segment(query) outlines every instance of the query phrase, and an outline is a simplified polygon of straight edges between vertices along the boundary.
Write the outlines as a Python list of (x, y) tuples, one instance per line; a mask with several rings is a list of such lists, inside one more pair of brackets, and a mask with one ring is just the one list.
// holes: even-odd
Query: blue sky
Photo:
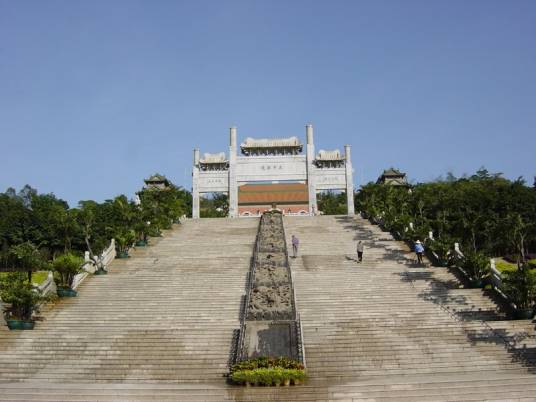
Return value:
[(536, 171), (536, 1), (524, 1), (431, 1), (162, 1), (0, 1), (0, 128), (2, 164), (0, 171), (0, 191), (29, 183), (41, 192), (51, 192), (75, 205), (80, 198), (102, 200), (123, 193), (130, 196), (143, 185), (142, 179), (154, 172), (164, 173), (175, 183), (191, 188), (192, 148), (200, 147), (202, 153), (227, 150), (229, 125), (237, 125), (240, 138), (304, 136), (304, 124), (313, 123), (317, 149), (342, 149), (345, 142), (352, 145), (356, 186), (374, 179), (390, 165), (404, 170), (413, 181), (431, 180), (451, 170), (454, 174), (472, 173), (483, 165), (493, 172), (502, 172), (509, 178), (524, 176), (531, 185)]

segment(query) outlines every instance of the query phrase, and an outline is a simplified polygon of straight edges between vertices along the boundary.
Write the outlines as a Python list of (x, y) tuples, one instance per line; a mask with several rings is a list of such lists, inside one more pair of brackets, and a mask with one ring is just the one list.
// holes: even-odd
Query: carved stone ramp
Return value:
[(300, 329), (299, 315), (296, 309), (292, 277), (288, 260), (285, 233), (282, 214), (278, 212), (264, 212), (260, 219), (246, 291), (245, 308), (237, 346), (236, 361), (241, 361), (262, 356), (278, 357), (282, 356), (296, 360), (304, 364), (303, 348)]

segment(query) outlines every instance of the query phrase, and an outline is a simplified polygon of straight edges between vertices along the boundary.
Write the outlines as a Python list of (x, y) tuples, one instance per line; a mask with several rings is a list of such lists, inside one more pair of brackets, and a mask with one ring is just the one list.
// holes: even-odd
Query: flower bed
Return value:
[(305, 370), (303, 365), (297, 361), (283, 357), (277, 358), (259, 357), (261, 358), (252, 359), (240, 362), (232, 366), (230, 371), (232, 381), (238, 384), (247, 385), (262, 385), (266, 386), (279, 385), (301, 384), (305, 380), (306, 376)]

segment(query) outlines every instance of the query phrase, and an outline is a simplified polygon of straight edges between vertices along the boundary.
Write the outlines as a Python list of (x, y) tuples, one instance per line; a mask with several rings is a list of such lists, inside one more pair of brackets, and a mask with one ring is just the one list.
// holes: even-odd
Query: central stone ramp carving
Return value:
[(237, 361), (244, 360), (261, 356), (268, 356), (277, 357), (284, 356), (303, 362), (302, 345), (299, 318), (296, 307), (292, 279), (289, 264), (282, 217), (281, 213), (273, 211), (264, 213), (261, 217), (250, 270), (245, 306), (246, 310), (243, 318), (238, 345)]

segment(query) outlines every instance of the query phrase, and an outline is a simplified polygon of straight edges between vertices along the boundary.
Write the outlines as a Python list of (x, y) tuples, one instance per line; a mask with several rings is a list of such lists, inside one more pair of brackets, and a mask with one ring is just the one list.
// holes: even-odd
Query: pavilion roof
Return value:
[(168, 179), (164, 176), (157, 173), (158, 174), (154, 174), (147, 179), (143, 180), (147, 183), (152, 182), (168, 182)]
[(405, 174), (394, 168), (390, 168), (385, 170), (384, 171), (382, 175), (382, 176), (386, 177), (393, 176), (405, 176)]

